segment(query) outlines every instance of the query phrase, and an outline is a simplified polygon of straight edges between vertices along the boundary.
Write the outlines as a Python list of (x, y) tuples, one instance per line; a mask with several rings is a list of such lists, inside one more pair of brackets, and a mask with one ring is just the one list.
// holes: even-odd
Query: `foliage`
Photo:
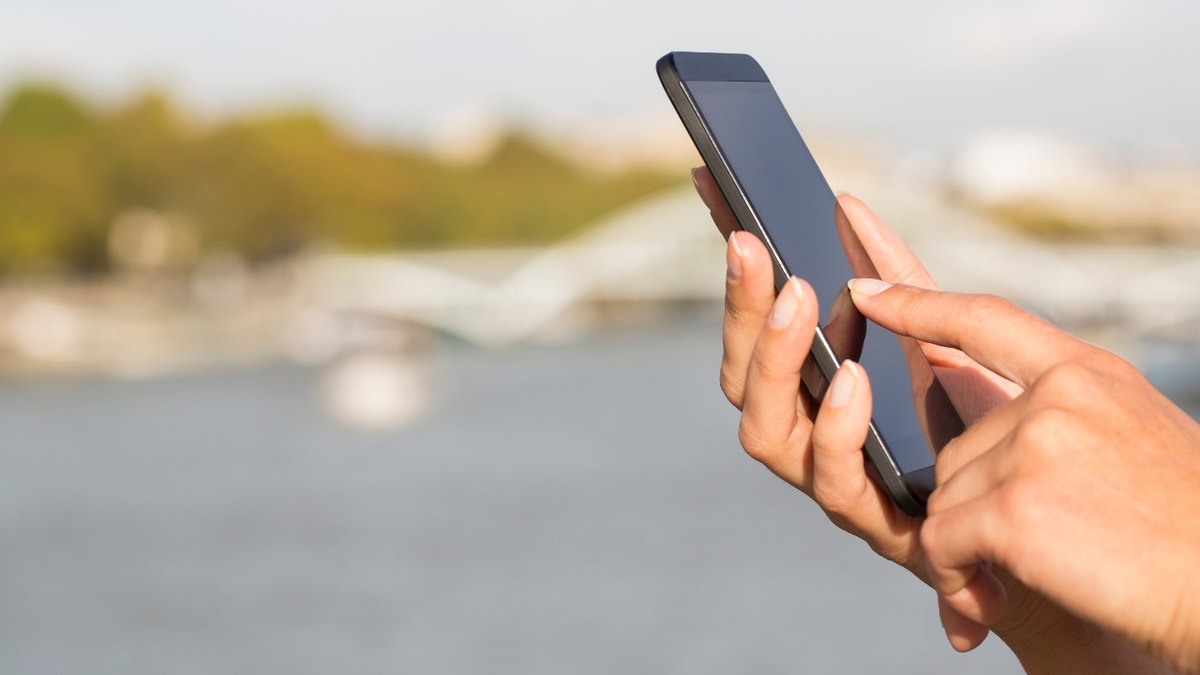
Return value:
[(203, 128), (189, 123), (164, 94), (150, 91), (111, 110), (97, 110), (59, 87), (29, 83), (13, 90), (0, 108), (0, 274), (55, 272), (94, 274), (108, 270), (107, 235), (117, 217), (134, 209), (149, 209), (184, 219), (195, 228), (202, 250), (232, 249), (256, 260), (287, 254), (318, 240), (354, 250), (544, 243), (560, 237), (630, 201), (669, 186), (675, 178), (649, 172), (597, 173), (571, 162), (526, 135), (510, 134), (487, 159), (473, 165), (446, 163), (421, 150), (360, 141), (338, 130), (315, 112), (297, 111), (231, 119)]

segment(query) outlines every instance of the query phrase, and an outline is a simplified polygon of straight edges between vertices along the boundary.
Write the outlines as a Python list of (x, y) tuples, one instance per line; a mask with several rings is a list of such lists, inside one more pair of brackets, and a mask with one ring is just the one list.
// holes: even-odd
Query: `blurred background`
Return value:
[(652, 65), (667, 50), (749, 51), (765, 66), (835, 187), (863, 197), (903, 235), (946, 289), (997, 292), (1131, 359), (1189, 412), (1200, 411), (1200, 94), (1200, 4), (1073, 0), (888, 3), (572, 2), (568, 0), (295, 3), (238, 0), (0, 0), (0, 671), (29, 673), (240, 672), (662, 672), (1015, 672), (1018, 664), (994, 638), (969, 656), (947, 647), (928, 589), (826, 522), (819, 510), (740, 453), (734, 413), (717, 389), (724, 246), (692, 191), (687, 170), (699, 162), (660, 89)]

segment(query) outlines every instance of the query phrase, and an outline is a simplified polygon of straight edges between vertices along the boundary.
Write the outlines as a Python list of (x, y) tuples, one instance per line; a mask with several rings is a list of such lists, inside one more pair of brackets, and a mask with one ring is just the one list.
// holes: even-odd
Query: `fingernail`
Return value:
[(781, 329), (791, 324), (803, 303), (802, 289), (797, 279), (792, 276), (784, 286), (775, 302), (769, 318), (770, 327), (774, 329)]
[(729, 234), (729, 244), (727, 248), (727, 279), (732, 282), (737, 282), (741, 279), (743, 272), (742, 251), (738, 242), (737, 232)]
[(871, 297), (889, 289), (893, 285), (878, 279), (864, 278), (857, 278), (849, 281), (848, 284), (852, 294), (862, 297)]
[(845, 360), (835, 375), (825, 398), (825, 404), (835, 408), (843, 407), (849, 403), (856, 388), (859, 365), (850, 360)]

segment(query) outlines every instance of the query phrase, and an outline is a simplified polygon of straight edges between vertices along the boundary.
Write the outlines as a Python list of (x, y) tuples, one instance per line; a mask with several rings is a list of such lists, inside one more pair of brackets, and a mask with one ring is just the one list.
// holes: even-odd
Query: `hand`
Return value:
[[(866, 475), (862, 451), (871, 404), (868, 377), (861, 367), (842, 368), (831, 383), (832, 394), (842, 380), (852, 394), (846, 402), (828, 395), (820, 412), (800, 386), (800, 369), (809, 352), (818, 314), (817, 300), (810, 287), (799, 279), (788, 282), (776, 301), (771, 263), (764, 245), (753, 235), (738, 231), (738, 223), (707, 169), (701, 167), (693, 173), (698, 191), (709, 208), (719, 230), (729, 239), (721, 385), (728, 399), (743, 412), (738, 435), (747, 452), (785, 480), (814, 498), (835, 524), (865, 540), (877, 553), (902, 565), (927, 582), (928, 575), (917, 537), (921, 521), (908, 518), (895, 506), (887, 493)], [(847, 195), (839, 197), (838, 225), (843, 241), (855, 240), (861, 245), (849, 247), (852, 268), (859, 272), (876, 272), (888, 280), (934, 288), (933, 281), (915, 256), (864, 204)], [(1019, 394), (1021, 389), (978, 365), (959, 351), (910, 341), (907, 351), (928, 359), (966, 424)], [(768, 320), (783, 318), (790, 310), (794, 315), (794, 324)]]
[(1120, 635), (1175, 668), (1200, 673), (1200, 426), (1150, 385), (1134, 367), (1114, 355), (1075, 338), (1001, 300), (987, 296), (968, 296), (856, 280), (850, 284), (856, 305), (869, 318), (898, 333), (961, 351), (992, 371), (1024, 387), (1024, 393), (982, 419), (944, 449), (937, 460), (938, 486), (930, 499), (921, 537), (933, 584), (952, 618), (947, 625), (990, 625), (1005, 615), (1006, 597), (982, 563), (993, 563), (1081, 618)]
[[(836, 525), (867, 542), (878, 554), (903, 566), (929, 584), (928, 568), (918, 538), (921, 521), (906, 517), (867, 474), (861, 449), (871, 406), (868, 375), (856, 365), (840, 369), (819, 411), (800, 386), (800, 367), (808, 353), (817, 319), (817, 301), (810, 287), (801, 281), (790, 281), (776, 302), (772, 267), (766, 249), (756, 237), (742, 231), (706, 167), (693, 171), (696, 187), (720, 232), (729, 240), (721, 386), (728, 399), (743, 413), (738, 433), (745, 451), (779, 476), (812, 497)], [(1118, 672), (1135, 659), (1099, 632), (997, 570), (996, 574), (1006, 585), (1008, 612), (992, 629), (1012, 648), (1027, 669), (1061, 673), (1093, 656), (1091, 672)], [(887, 280), (935, 289), (932, 279), (909, 249), (861, 202), (844, 194), (839, 199), (838, 228), (862, 246), (850, 251), (852, 269), (874, 271)], [(967, 425), (1022, 393), (1022, 388), (981, 366), (961, 351), (928, 343), (910, 342), (932, 365), (963, 420)], [(946, 610), (942, 615), (953, 646), (961, 650), (973, 648), (987, 635), (987, 628)], [(774, 324), (767, 319), (779, 305)]]

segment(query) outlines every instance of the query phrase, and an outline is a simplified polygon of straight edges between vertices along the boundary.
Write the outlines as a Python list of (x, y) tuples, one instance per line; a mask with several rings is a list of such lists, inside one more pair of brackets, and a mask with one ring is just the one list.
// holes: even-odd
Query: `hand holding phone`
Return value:
[[(854, 366), (835, 371), (833, 389), (819, 408), (805, 407), (813, 422), (795, 416), (801, 368), (803, 356), (788, 347), (809, 343), (774, 339), (768, 321), (773, 305), (779, 261), (744, 214), (734, 215), (739, 198), (704, 168), (695, 171), (697, 186), (722, 233), (731, 237), (722, 387), (742, 412), (742, 425), (769, 426), (777, 442), (769, 457), (755, 455), (775, 472), (810, 494), (840, 527), (863, 539), (880, 555), (901, 564), (928, 583), (928, 565), (918, 536), (923, 521), (902, 517), (885, 490), (870, 484), (856, 443), (870, 413), (871, 395), (858, 386), (847, 405), (833, 405), (847, 374), (862, 385)], [(1002, 568), (988, 566), (981, 575), (1003, 584), (1008, 610), (992, 629), (1010, 645), (1026, 668), (1051, 671), (1069, 666), (1082, 671), (1154, 672), (1159, 664), (1129, 648), (1129, 643), (1082, 620), (1015, 579)], [(913, 413), (928, 425), (929, 390), (920, 388), (920, 373), (937, 367), (938, 392), (942, 384), (964, 420), (971, 424), (990, 413), (995, 420), (999, 405), (1011, 409), (1029, 398), (1029, 391), (988, 369), (956, 348), (908, 342), (903, 350), (912, 368)], [(876, 269), (883, 280), (934, 290), (936, 285), (906, 246), (863, 203), (845, 194), (835, 199), (835, 226), (855, 237), (843, 240), (845, 260), (857, 277), (865, 267)], [(956, 650), (969, 649), (983, 640), (989, 630), (939, 600), (942, 623)], [(982, 423), (939, 458), (939, 472), (956, 480), (959, 472), (981, 471), (966, 439), (990, 436)], [(938, 332), (949, 322), (974, 324), (943, 303), (926, 307), (922, 330)], [(906, 310), (877, 311), (873, 297), (863, 306), (889, 325), (901, 326), (916, 319)], [(1012, 322), (995, 319), (993, 298), (978, 298), (992, 326), (977, 325), (979, 335), (988, 337)], [(969, 527), (975, 512), (965, 513), (961, 531), (981, 536), (987, 531)], [(799, 284), (813, 306), (819, 301), (810, 287), (790, 281), (787, 292)], [(1040, 353), (1043, 347), (1014, 344), (1012, 353)], [(1068, 458), (1057, 451), (1044, 457), (1067, 461), (1064, 476), (1075, 476)], [(1022, 524), (1033, 527), (1057, 521), (1024, 518)], [(816, 318), (810, 311), (803, 326), (813, 335)], [(1053, 491), (1070, 502), (1078, 488)], [(704, 158), (713, 168), (721, 158), (710, 151)], [(788, 389), (762, 379), (790, 380)], [(778, 371), (755, 382), (755, 371)], [(1035, 481), (1042, 473), (1022, 471), (1023, 477)], [(705, 129), (697, 125), (688, 127), (694, 138)], [(1035, 554), (1045, 548), (1022, 546), (1022, 550)], [(947, 502), (935, 500), (934, 509), (942, 509)], [(736, 373), (727, 383), (726, 368)], [(789, 408), (796, 427), (786, 420)], [(822, 311), (832, 311), (822, 297)], [(663, 78), (670, 94), (671, 77)], [(831, 339), (833, 350), (845, 349)], [(1057, 561), (1042, 567), (1057, 569)], [(765, 369), (749, 363), (770, 364)], [(988, 485), (968, 480), (967, 485)], [(822, 347), (814, 340), (813, 352)], [(871, 376), (872, 389), (879, 378)]]
[(865, 323), (844, 296), (846, 281), (854, 276), (877, 276), (874, 266), (761, 67), (750, 56), (734, 54), (671, 53), (658, 61), (658, 73), (665, 89), (741, 228), (756, 235), (770, 252), (777, 292), (792, 274), (809, 280), (823, 309), (837, 308), (816, 331), (803, 379), (807, 392), (819, 402), (841, 361), (848, 358), (859, 360), (871, 376), (874, 412), (863, 448), (880, 482), (897, 505), (909, 516), (920, 515), (933, 485), (933, 453), (964, 428), (919, 348), (872, 324)]

